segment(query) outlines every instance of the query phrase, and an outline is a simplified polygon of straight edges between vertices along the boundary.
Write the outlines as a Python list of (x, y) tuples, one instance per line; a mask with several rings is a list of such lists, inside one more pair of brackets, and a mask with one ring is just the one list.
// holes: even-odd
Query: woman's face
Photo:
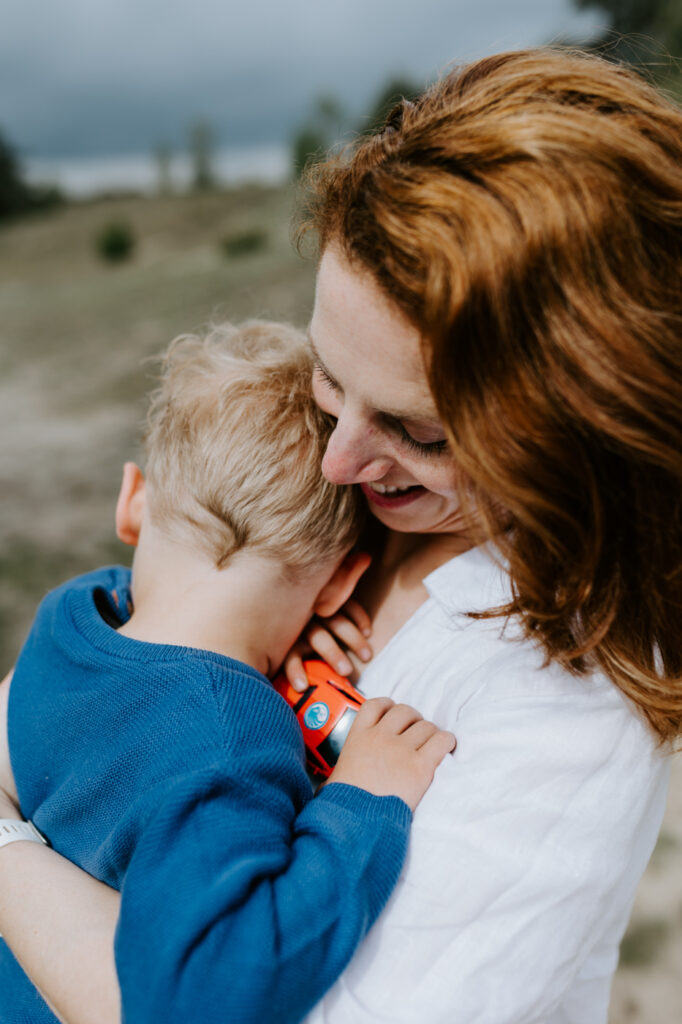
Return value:
[(427, 382), (417, 330), (380, 290), (369, 273), (354, 270), (337, 247), (328, 247), (321, 260), (310, 332), (315, 355), (313, 390), (318, 405), (337, 420), (323, 460), (323, 474), (333, 483), (360, 484), (376, 517), (392, 530), (421, 533), (454, 533), (462, 529), (454, 464)]

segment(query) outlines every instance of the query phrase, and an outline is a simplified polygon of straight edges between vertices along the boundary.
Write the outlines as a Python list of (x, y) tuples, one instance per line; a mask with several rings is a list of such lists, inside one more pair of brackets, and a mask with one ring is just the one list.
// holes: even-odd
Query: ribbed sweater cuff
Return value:
[(315, 802), (325, 801), (350, 810), (370, 822), (377, 822), (384, 820), (398, 827), (409, 829), (412, 821), (412, 811), (402, 799), (396, 796), (376, 796), (361, 788), (343, 783), (332, 782), (324, 786), (315, 797)]

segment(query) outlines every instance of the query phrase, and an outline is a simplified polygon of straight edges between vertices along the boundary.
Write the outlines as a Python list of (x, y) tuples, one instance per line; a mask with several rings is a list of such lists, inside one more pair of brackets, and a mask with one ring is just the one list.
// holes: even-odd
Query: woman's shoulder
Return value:
[(442, 565), (423, 580), (430, 598), (375, 660), (363, 678), (362, 687), (371, 696), (380, 692), (418, 707), (422, 713), (456, 732), (463, 720), (490, 713), (495, 706), (513, 719), (518, 715), (546, 726), (554, 719), (559, 724), (570, 719), (574, 728), (585, 718), (614, 737), (627, 733), (646, 747), (653, 743), (653, 734), (614, 684), (600, 670), (577, 675), (556, 662), (548, 661), (541, 645), (524, 636), (519, 624), (512, 618), (502, 616), (482, 619), (469, 615), (505, 605), (511, 597), (510, 581), (503, 562), (490, 549), (474, 548)]
[[(440, 633), (443, 641), (442, 654), (444, 661), (457, 650), (459, 658), (456, 674), (461, 682), (463, 670), (472, 681), (486, 680), (488, 695), (499, 691), (499, 695), (509, 697), (513, 694), (533, 696), (546, 691), (555, 695), (561, 693), (591, 695), (600, 690), (610, 691), (610, 681), (597, 670), (580, 677), (548, 658), (542, 646), (526, 635), (515, 617), (502, 614), (481, 618), (481, 614), (504, 608), (512, 599), (512, 585), (504, 560), (492, 545), (481, 545), (444, 563), (423, 580), (431, 599), (431, 616), (425, 616), (421, 626), (422, 633)], [(576, 688), (576, 679), (583, 679), (583, 684)], [(464, 652), (468, 654), (465, 667), (463, 661)]]

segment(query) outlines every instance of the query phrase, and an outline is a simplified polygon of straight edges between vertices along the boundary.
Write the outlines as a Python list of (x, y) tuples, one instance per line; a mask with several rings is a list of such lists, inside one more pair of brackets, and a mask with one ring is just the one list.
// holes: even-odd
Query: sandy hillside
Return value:
[[(86, 204), (0, 229), (0, 482), (3, 494), (3, 514), (0, 520), (0, 641), (6, 641), (8, 662), (27, 625), (36, 600), (52, 583), (95, 564), (128, 557), (113, 537), (112, 514), (122, 461), (134, 457), (145, 405), (140, 400), (153, 381), (154, 365), (147, 360), (178, 334), (199, 328), (212, 319), (266, 316), (305, 324), (309, 314), (313, 289), (313, 266), (293, 252), (290, 237), (292, 197), (289, 191), (253, 188), (225, 194), (145, 200), (133, 199)], [(121, 265), (106, 265), (96, 256), (94, 240), (103, 226), (121, 221), (131, 225), (138, 240), (133, 260)], [(221, 243), (256, 233), (262, 238), (260, 247), (239, 257), (226, 258)]]
[[(251, 189), (225, 194), (145, 200), (108, 200), (63, 210), (46, 219), (0, 228), (0, 480), (3, 513), (0, 519), (0, 639), (3, 670), (12, 663), (36, 603), (46, 589), (68, 576), (102, 563), (127, 559), (127, 551), (114, 539), (112, 517), (121, 463), (135, 455), (144, 396), (154, 368), (143, 361), (179, 333), (194, 329), (213, 317), (271, 316), (305, 324), (312, 300), (313, 267), (294, 253), (288, 236), (292, 202), (288, 190)], [(615, 986), (610, 1024), (681, 1024), (682, 1013), (682, 762), (675, 763), (670, 805), (657, 849), (641, 886)], [(95, 254), (93, 240), (104, 224), (124, 220), (132, 226), (138, 241), (133, 261), (119, 266), (104, 265)], [(263, 244), (238, 257), (226, 258), (221, 242), (260, 232)]]

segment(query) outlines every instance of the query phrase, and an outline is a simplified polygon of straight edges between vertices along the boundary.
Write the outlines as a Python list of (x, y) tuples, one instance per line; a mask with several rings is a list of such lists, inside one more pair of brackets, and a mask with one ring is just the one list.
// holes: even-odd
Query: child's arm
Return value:
[[(218, 778), (197, 806), (189, 783), (179, 780), (174, 807), (167, 807), (151, 825), (124, 887), (124, 917), (117, 940), (119, 959), (123, 962), (126, 1020), (151, 1023), (166, 1016), (175, 1022), (263, 1020), (276, 1004), (278, 1023), (298, 1019), (332, 982), (387, 899), (402, 862), (409, 812), (397, 801), (383, 800), (347, 785), (328, 785), (292, 822), (283, 803), (276, 765), (263, 763), (260, 781)], [(23, 841), (0, 850), (0, 929), (45, 998), (67, 1024), (113, 1024), (120, 1019), (112, 949), (120, 896), (47, 848)], [(426, 789), (436, 765), (454, 740), (401, 706), (393, 708), (390, 701), (369, 701), (363, 706), (336, 770), (335, 780), (353, 783), (369, 760), (369, 774), (362, 784), (379, 794), (394, 793), (414, 803), (416, 794)], [(252, 807), (256, 823), (252, 828), (236, 810), (235, 803)], [(217, 826), (210, 811), (220, 805), (227, 813)], [(278, 804), (267, 806), (267, 790), (281, 794)], [(364, 900), (356, 892), (372, 882)], [(4, 816), (12, 816), (12, 805), (7, 803)], [(272, 833), (272, 816), (281, 824)]]
[[(329, 783), (296, 814), (297, 785), (287, 786), (282, 775), (292, 768), (272, 760), (264, 737), (243, 771), (226, 775), (220, 768), (183, 780), (150, 825), (131, 862), (123, 888), (116, 952), (126, 1024), (149, 1024), (156, 1021), (251, 1024), (275, 1017), (280, 1024), (299, 1021), (338, 976), (389, 897), (403, 864), (411, 815), (405, 800), (414, 806), (428, 786), (437, 764), (454, 744), (454, 738), (419, 720), (417, 713), (384, 699), (365, 703), (346, 756), (340, 760), (336, 778), (351, 785)], [(362, 775), (363, 789), (354, 787)]]

